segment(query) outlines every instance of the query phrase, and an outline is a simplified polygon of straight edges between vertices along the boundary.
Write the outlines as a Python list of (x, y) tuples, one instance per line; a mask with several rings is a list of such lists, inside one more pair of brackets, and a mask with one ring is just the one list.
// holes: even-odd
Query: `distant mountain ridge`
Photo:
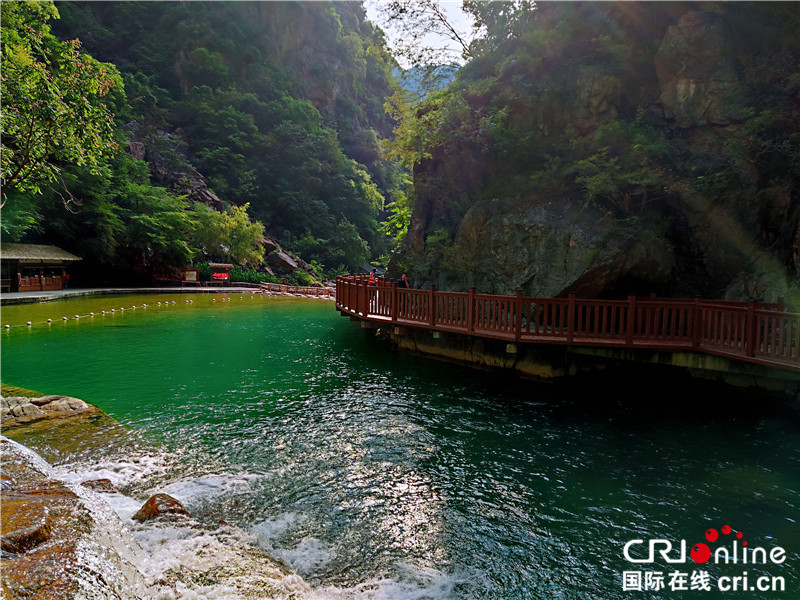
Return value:
[(421, 98), (434, 91), (445, 89), (452, 83), (457, 72), (462, 67), (457, 64), (443, 65), (415, 66), (409, 69), (402, 69), (398, 66), (391, 72), (402, 88)]

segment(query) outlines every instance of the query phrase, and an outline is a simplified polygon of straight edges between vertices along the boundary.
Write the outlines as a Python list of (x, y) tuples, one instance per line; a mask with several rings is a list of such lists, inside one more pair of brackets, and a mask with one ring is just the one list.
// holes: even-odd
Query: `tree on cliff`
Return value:
[(409, 108), (397, 103), (398, 126), (393, 151), (414, 169), (414, 205), (402, 263), (419, 280), (459, 289), (476, 285), (482, 290), (507, 292), (521, 286), (529, 295), (650, 293), (757, 298), (785, 295), (800, 273), (800, 197), (798, 128), (798, 9), (791, 3), (725, 2), (672, 3), (543, 2), (528, 10), (502, 12), (523, 3), (469, 3), (485, 34), (470, 45), (471, 59), (460, 70), (450, 87)]
[(134, 93), (134, 107), (129, 105), (122, 89), (122, 80), (115, 66), (97, 61), (82, 50), (79, 40), (60, 41), (52, 34), (47, 21), (60, 16), (52, 2), (2, 2), (2, 183), (3, 203), (2, 228), (5, 239), (56, 243), (85, 258), (78, 268), (91, 273), (94, 279), (119, 278), (129, 282), (138, 276), (144, 281), (194, 260), (210, 257), (257, 266), (263, 259), (263, 225), (249, 221), (247, 205), (218, 211), (192, 206), (181, 194), (152, 184), (146, 163), (118, 149), (130, 139), (123, 125), (146, 103), (145, 82), (130, 79)]
[[(80, 40), (59, 41), (51, 34), (46, 20), (59, 17), (53, 2), (24, 2), (10, 1), (0, 4), (2, 23), (0, 38), (2, 42), (2, 69), (0, 76), (2, 83), (2, 173), (3, 205), (11, 190), (39, 193), (42, 183), (58, 180), (64, 163), (84, 165), (96, 171), (103, 158), (119, 150), (114, 135), (112, 103), (122, 97), (120, 76), (113, 65), (102, 63), (82, 52)], [(109, 94), (116, 88), (118, 96), (113, 100)]]

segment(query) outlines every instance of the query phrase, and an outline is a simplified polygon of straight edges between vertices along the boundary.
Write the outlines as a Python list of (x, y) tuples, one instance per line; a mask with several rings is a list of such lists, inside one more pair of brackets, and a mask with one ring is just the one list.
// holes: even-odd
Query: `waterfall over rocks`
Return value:
[(76, 483), (72, 474), (55, 469), (30, 449), (5, 437), (0, 437), (0, 455), (2, 459), (2, 583), (4, 591), (14, 598), (21, 597), (43, 600), (79, 600), (115, 598), (122, 600), (149, 600), (195, 598), (288, 598), (309, 594), (310, 587), (288, 567), (249, 543), (249, 534), (225, 522), (213, 530), (188, 516), (181, 522), (158, 520), (140, 525), (123, 508), (138, 502), (122, 495), (113, 486)]
[(149, 589), (136, 565), (142, 561), (143, 551), (108, 504), (89, 489), (57, 480), (51, 467), (41, 457), (22, 445), (3, 437), (0, 441), (0, 453), (2, 459), (3, 501), (2, 521), (3, 587), (15, 597), (55, 598), (119, 598), (124, 600), (148, 597)]

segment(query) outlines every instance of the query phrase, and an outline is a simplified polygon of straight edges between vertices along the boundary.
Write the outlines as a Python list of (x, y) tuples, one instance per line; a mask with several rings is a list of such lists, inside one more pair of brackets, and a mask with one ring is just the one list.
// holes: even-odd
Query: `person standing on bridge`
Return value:
[[(397, 300), (397, 310), (398, 316), (405, 316), (405, 310), (406, 298), (407, 294), (400, 294)], [(399, 289), (407, 289), (410, 287), (405, 273), (403, 273), (400, 280), (398, 280), (397, 287)]]
[(374, 268), (370, 273), (367, 284), (369, 286), (377, 286), (376, 271)]

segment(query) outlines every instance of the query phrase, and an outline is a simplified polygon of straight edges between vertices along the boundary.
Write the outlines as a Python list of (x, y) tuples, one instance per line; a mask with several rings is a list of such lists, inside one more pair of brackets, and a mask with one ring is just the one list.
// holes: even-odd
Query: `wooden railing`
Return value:
[(31, 276), (27, 277), (19, 277), (18, 282), (18, 291), (49, 291), (62, 289), (62, 278), (59, 276)]
[(472, 290), (465, 292), (440, 292), (432, 285), (428, 290), (400, 289), (393, 283), (379, 279), (376, 285), (368, 286), (366, 276), (339, 276), (336, 282), (336, 305), (342, 313), (370, 321), (466, 334), (512, 342), (542, 343), (672, 350), (690, 350), (735, 357), (742, 360), (775, 366), (800, 372), (800, 313), (785, 312), (779, 304), (712, 301), (697, 299), (674, 299), (629, 297), (625, 300), (578, 299), (573, 295), (563, 298), (525, 298), (520, 290), (515, 296), (479, 294)]

